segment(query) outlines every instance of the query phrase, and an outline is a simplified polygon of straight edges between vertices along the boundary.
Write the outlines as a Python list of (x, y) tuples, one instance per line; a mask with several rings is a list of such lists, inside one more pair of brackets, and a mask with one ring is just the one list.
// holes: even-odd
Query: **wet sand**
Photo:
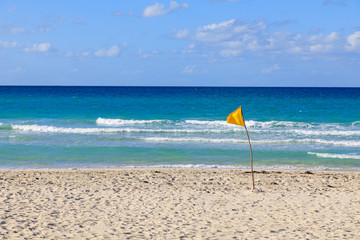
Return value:
[(255, 173), (256, 190), (252, 192), (250, 172), (240, 170), (201, 170), (179, 169), (158, 169), (76, 170), (0, 170), (0, 239), (189, 239), (360, 239), (360, 172), (261, 171)]

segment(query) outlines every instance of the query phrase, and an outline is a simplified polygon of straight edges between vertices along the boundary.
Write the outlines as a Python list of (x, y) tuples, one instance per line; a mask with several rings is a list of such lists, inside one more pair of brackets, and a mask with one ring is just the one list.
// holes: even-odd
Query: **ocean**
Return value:
[(280, 88), (236, 87), (56, 87), (0, 86), (0, 169), (59, 168), (209, 168), (249, 169), (250, 165), (250, 153), (246, 133), (243, 127), (225, 123), (227, 116), (241, 105), (252, 145), (255, 170), (282, 169), (339, 170), (360, 171), (360, 88)]

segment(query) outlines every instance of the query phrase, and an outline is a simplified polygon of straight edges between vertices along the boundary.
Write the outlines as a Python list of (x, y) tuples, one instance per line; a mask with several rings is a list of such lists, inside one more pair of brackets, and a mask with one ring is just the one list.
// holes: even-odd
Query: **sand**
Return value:
[(146, 169), (92, 170), (0, 170), (0, 239), (360, 239), (360, 172), (335, 172), (263, 171), (255, 173), (256, 191), (251, 191), (251, 178), (249, 172), (237, 170)]

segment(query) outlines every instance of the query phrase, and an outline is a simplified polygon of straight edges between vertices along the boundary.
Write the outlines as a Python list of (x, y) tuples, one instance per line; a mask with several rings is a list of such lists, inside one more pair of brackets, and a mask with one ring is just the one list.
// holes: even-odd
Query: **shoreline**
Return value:
[(249, 170), (194, 169), (39, 169), (35, 170), (0, 170), (0, 201), (5, 204), (0, 205), (0, 239), (37, 239), (41, 238), (68, 239), (84, 239), (88, 238), (115, 239), (260, 239), (266, 238), (275, 239), (322, 239), (343, 238), (356, 239), (360, 237), (360, 172), (262, 171), (256, 171), (255, 176), (255, 191), (251, 191), (251, 176)]
[[(224, 165), (216, 165), (194, 164), (163, 164), (159, 165), (135, 165), (113, 166), (83, 166), (71, 165), (64, 167), (44, 167), (0, 167), (0, 171), (14, 171), (51, 170), (116, 170), (130, 170), (135, 169), (154, 170), (209, 170), (226, 170), (249, 171), (252, 169), (248, 166)], [(314, 167), (304, 166), (295, 166), (285, 165), (283, 166), (254, 166), (254, 172), (268, 171), (297, 172), (307, 171), (320, 172), (356, 172), (360, 173), (360, 167), (342, 168), (319, 166)]]

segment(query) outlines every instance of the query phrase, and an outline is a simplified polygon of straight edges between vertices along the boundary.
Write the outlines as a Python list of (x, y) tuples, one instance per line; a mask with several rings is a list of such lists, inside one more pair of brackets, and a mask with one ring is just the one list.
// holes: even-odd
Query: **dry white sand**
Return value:
[(309, 173), (290, 171), (279, 172), (275, 171), (257, 172), (255, 176), (257, 190), (253, 192), (251, 188), (251, 178), (249, 172), (237, 170), (137, 169), (128, 170), (0, 170), (0, 239), (7, 239), (229, 239), (360, 239), (360, 173), (320, 172)]

